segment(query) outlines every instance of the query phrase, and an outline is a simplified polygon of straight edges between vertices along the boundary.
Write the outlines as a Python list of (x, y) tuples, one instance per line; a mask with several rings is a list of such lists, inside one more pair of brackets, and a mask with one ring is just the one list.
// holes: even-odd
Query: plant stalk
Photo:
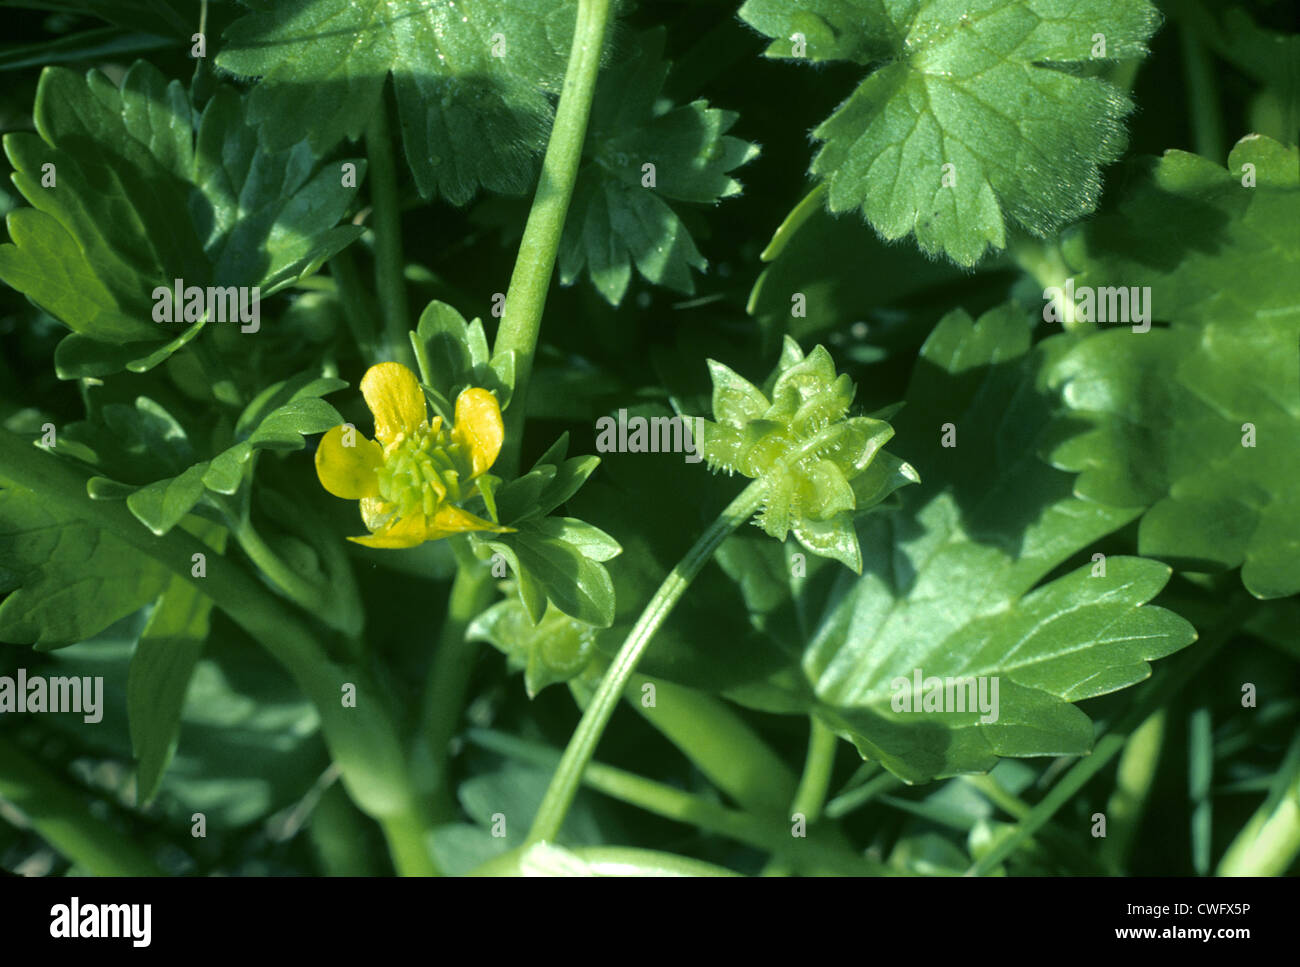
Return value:
[(370, 190), (374, 216), (373, 220), (376, 285), (383, 322), (383, 358), (413, 367), (414, 360), (408, 337), (411, 323), (405, 280), (401, 233), (401, 212), (397, 187), (397, 174), (387, 115), (387, 101), (384, 97), (377, 106), (365, 132)]
[(369, 365), (381, 361), (376, 354), (373, 328), (369, 320), (371, 312), (353, 252), (350, 248), (345, 248), (328, 261), (330, 275), (334, 282), (344, 320), (363, 360)]
[(1207, 51), (1191, 26), (1184, 24), (1179, 29), (1187, 89), (1188, 109), (1191, 119), (1195, 152), (1219, 164), (1225, 163), (1226, 157), (1224, 129), (1214, 66)]
[(804, 770), (792, 806), (792, 812), (802, 814), (810, 826), (821, 818), (832, 775), (837, 744), (837, 736), (815, 716), (811, 716), (809, 741)]
[(1224, 853), (1216, 872), (1220, 876), (1283, 876), (1300, 855), (1300, 736), (1296, 736), (1272, 782), (1270, 794), (1252, 817), (1242, 828)]
[(605, 674), (595, 695), (583, 714), (548, 788), (529, 834), (528, 842), (550, 841), (556, 837), (581, 782), (581, 778), (631, 676), (655, 633), (671, 613), (677, 602), (723, 540), (758, 510), (766, 494), (766, 485), (754, 480), (727, 506), (667, 576), (643, 611)]
[(1115, 788), (1107, 804), (1108, 834), (1102, 846), (1103, 858), (1110, 875), (1123, 875), (1127, 868), (1128, 856), (1155, 779), (1164, 743), (1165, 715), (1164, 710), (1158, 710), (1133, 732), (1118, 762)]
[(500, 473), (508, 479), (517, 473), (528, 389), (542, 318), (565, 221), (579, 169), (610, 13), (611, 0), (579, 0), (573, 44), (553, 127), (541, 170), (538, 186), (525, 228), (508, 288), (501, 322), (494, 345), (494, 356), (513, 351), (515, 358), (515, 383), (511, 403), (505, 414), (505, 445), (499, 463)]
[[(427, 744), (427, 774), (421, 769), (419, 785), (432, 796), (434, 817), (437, 822), (448, 822), (455, 818), (456, 811), (448, 780), (450, 745), (461, 716), (479, 645), (466, 639), (466, 632), (471, 621), (489, 605), (495, 593), (489, 565), (472, 557), (467, 550), (457, 553), (459, 566), (452, 584), (447, 609), (425, 687), (421, 718), (423, 724), (416, 742)], [(450, 538), (455, 543), (464, 540), (459, 538)]]
[[(810, 731), (804, 769), (801, 775), (798, 787), (790, 804), (791, 822), (802, 821), (806, 829), (816, 823), (822, 815), (830, 785), (834, 764), (837, 736), (815, 716), (809, 716)], [(763, 871), (763, 876), (787, 876), (794, 868), (780, 859), (774, 858)]]
[[(880, 865), (843, 849), (843, 844), (827, 837), (810, 836), (801, 840), (791, 838), (789, 825), (781, 820), (732, 809), (701, 797), (612, 766), (593, 761), (587, 765), (581, 780), (588, 788), (656, 815), (732, 839), (763, 851), (772, 853), (791, 863), (815, 864), (819, 868), (849, 875), (874, 875), (882, 872)], [(469, 733), (470, 740), (482, 747), (517, 760), (551, 768), (559, 761), (559, 754), (553, 750), (504, 733), (475, 729)]]
[[(663, 680), (633, 675), (627, 700), (640, 715), (683, 753), (705, 777), (745, 810), (762, 815), (782, 817), (795, 794), (796, 778), (784, 761), (726, 702), (705, 693)], [(645, 684), (654, 685), (655, 706), (647, 707), (639, 700)]]

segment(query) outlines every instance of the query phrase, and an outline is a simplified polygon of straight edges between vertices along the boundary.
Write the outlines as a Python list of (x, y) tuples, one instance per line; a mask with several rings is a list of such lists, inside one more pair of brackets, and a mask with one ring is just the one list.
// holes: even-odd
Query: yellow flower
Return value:
[(424, 394), (414, 373), (401, 363), (387, 362), (370, 367), (360, 383), (361, 392), (374, 417), (376, 443), (345, 425), (332, 428), (322, 438), (314, 460), (319, 479), (326, 490), (339, 498), (359, 500), (362, 519), (372, 534), (348, 539), (375, 548), (405, 548), (466, 531), (504, 532), (512, 530), (476, 516), (459, 506), (480, 492), (478, 479), (494, 464), (503, 443), (504, 427), (497, 399), (487, 390), (470, 386), (455, 401), (454, 426), (448, 431), (439, 415), (429, 421)]

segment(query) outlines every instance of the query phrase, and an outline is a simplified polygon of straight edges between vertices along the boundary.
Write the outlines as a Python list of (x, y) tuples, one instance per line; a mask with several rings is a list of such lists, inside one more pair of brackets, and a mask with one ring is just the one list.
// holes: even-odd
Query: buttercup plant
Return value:
[[(1299, 120), (1289, 4), (1063, 0), (748, 0), (717, 4), (635, 4), (606, 0), (337, 0), (60, 4), (57, 16), (19, 14), (3, 4), (0, 115), (12, 189), (0, 189), (0, 600), (0, 655), (0, 867), (57, 874), (1232, 875), (1292, 874), (1300, 857), (1297, 602), (1300, 591)], [(17, 682), (95, 681), (95, 722), (52, 714)]]
[(488, 390), (475, 387), (464, 389), (456, 399), (454, 424), (448, 432), (440, 415), (429, 421), (425, 399), (414, 373), (400, 363), (388, 362), (371, 367), (361, 381), (361, 390), (374, 417), (376, 442), (355, 435), (355, 428), (341, 425), (325, 433), (318, 446), (314, 465), (323, 486), (336, 497), (360, 501), (361, 514), (372, 535), (349, 539), (374, 548), (402, 548), (469, 531), (504, 531), (509, 529), (470, 513), (461, 505), (477, 496), (494, 515), (493, 478), (485, 476), (501, 451), (503, 426), (498, 402)]

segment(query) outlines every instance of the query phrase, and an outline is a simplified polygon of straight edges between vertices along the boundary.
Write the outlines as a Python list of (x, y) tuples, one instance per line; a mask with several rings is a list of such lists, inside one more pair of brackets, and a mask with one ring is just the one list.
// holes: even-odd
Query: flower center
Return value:
[(472, 494), (472, 488), (464, 485), (469, 473), (469, 462), (462, 446), (452, 441), (451, 435), (437, 420), (434, 427), (424, 424), (411, 431), (401, 433), (384, 448), (384, 465), (377, 471), (381, 499), (392, 507), (399, 519), (421, 514), (431, 518), (444, 501), (457, 504)]

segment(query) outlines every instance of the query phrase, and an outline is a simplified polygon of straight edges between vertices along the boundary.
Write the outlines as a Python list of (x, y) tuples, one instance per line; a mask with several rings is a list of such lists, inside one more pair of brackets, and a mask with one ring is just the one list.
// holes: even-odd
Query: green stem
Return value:
[[(795, 794), (796, 778), (781, 757), (725, 702), (704, 693), (663, 680), (637, 675), (630, 680), (629, 702), (643, 718), (678, 748), (705, 777), (744, 809), (757, 813), (781, 817)], [(644, 684), (654, 684), (655, 706), (646, 708), (640, 700)]]
[(1165, 726), (1165, 712), (1159, 709), (1134, 731), (1124, 749), (1117, 767), (1116, 784), (1107, 804), (1107, 836), (1103, 844), (1103, 859), (1111, 875), (1123, 875), (1127, 867), (1128, 856), (1155, 778), (1163, 745)]
[(428, 840), (431, 823), (414, 811), (381, 818), (380, 822), (387, 842), (396, 873), (400, 876), (437, 876), (439, 872), (431, 857)]
[(1032, 810), (1023, 800), (1005, 789), (992, 775), (983, 774), (981, 775), (966, 775), (961, 777), (971, 786), (979, 791), (995, 805), (1008, 815), (1018, 820), (1026, 818)]
[(866, 805), (882, 794), (903, 785), (902, 781), (888, 772), (884, 772), (873, 776), (862, 784), (835, 797), (824, 809), (827, 818), (838, 819)]
[(672, 570), (645, 608), (605, 674), (593, 699), (585, 711), (566, 749), (560, 764), (548, 788), (529, 834), (529, 842), (552, 840), (557, 835), (578, 788), (584, 768), (591, 761), (600, 738), (629, 680), (652, 637), (669, 615), (684, 592), (724, 539), (759, 509), (765, 496), (765, 486), (758, 480), (749, 484), (723, 511)]
[[(388, 712), (389, 699), (361, 666), (335, 663), (317, 642), (317, 634), (246, 571), (178, 529), (158, 538), (137, 522), (122, 502), (90, 500), (84, 476), (52, 454), (43, 452), (15, 434), (0, 429), (0, 477), (40, 494), (43, 500), (112, 535), (196, 586), (285, 667), (319, 711), (322, 733), (334, 761), (339, 765), (344, 785), (360, 808), (374, 818), (420, 815), (397, 726)], [(198, 553), (205, 559), (205, 575), (197, 578), (192, 571)], [(356, 704), (345, 706), (342, 700), (347, 684), (355, 688)]]
[(1208, 875), (1211, 867), (1213, 757), (1213, 725), (1209, 705), (1202, 704), (1192, 710), (1188, 720), (1188, 803), (1191, 815), (1190, 830), (1192, 863), (1195, 874), (1199, 876)]
[(344, 249), (335, 255), (328, 263), (331, 277), (334, 281), (343, 316), (360, 354), (367, 363), (382, 361), (376, 356), (373, 327), (370, 322), (371, 312), (353, 252), (349, 249)]
[(611, 6), (610, 0), (579, 0), (573, 43), (556, 116), (540, 174), (538, 186), (521, 241), (507, 293), (503, 316), (494, 346), (494, 354), (515, 353), (515, 383), (511, 403), (505, 415), (505, 448), (499, 461), (500, 473), (508, 479), (517, 471), (528, 388), (541, 322), (565, 221), (581, 160)]
[(312, 811), (308, 830), (317, 858), (327, 876), (377, 876), (385, 874), (380, 854), (372, 848), (370, 833), (374, 827), (355, 806), (344, 791), (336, 782), (325, 789)]
[(465, 875), (472, 876), (510, 876), (529, 875), (562, 876), (574, 875), (573, 863), (578, 863), (578, 875), (630, 877), (635, 876), (659, 877), (666, 876), (710, 877), (715, 876), (734, 877), (740, 875), (731, 870), (708, 863), (660, 851), (626, 847), (592, 846), (563, 850), (544, 846), (539, 849), (520, 847), (499, 856)]
[(444, 822), (455, 819), (456, 811), (448, 780), (450, 745), (461, 717), (479, 643), (466, 640), (466, 632), (471, 621), (486, 608), (493, 598), (494, 590), (490, 568), (484, 563), (460, 551), (463, 540), (451, 537), (460, 564), (452, 584), (447, 610), (431, 665), (424, 693), (420, 742), (427, 743), (426, 768), (421, 770), (419, 786), (432, 796), (435, 821)]
[(234, 532), (240, 547), (256, 567), (283, 593), (306, 611), (315, 614), (330, 627), (355, 633), (356, 628), (341, 629), (330, 605), (330, 598), (323, 588), (307, 580), (287, 565), (261, 537), (246, 517)]
[(401, 233), (401, 215), (397, 186), (396, 168), (387, 115), (387, 101), (385, 97), (376, 108), (365, 132), (366, 147), (369, 163), (368, 172), (373, 213), (373, 220), (376, 285), (383, 324), (383, 354), (386, 359), (413, 366), (414, 361), (409, 339), (411, 324), (405, 281)]
[[(795, 862), (849, 875), (873, 875), (881, 872), (881, 867), (842, 848), (842, 844), (811, 836), (800, 841), (791, 837), (789, 825), (781, 820), (751, 815), (618, 768), (592, 761), (588, 764), (582, 776), (583, 785), (612, 798), (663, 817), (772, 853), (791, 863)], [(547, 768), (554, 768), (560, 757), (555, 751), (505, 733), (474, 729), (468, 736), (475, 744), (505, 756)]]
[(149, 855), (130, 837), (94, 816), (88, 807), (87, 796), (66, 780), (50, 771), (6, 738), (0, 736), (0, 797), (14, 806), (49, 845), (67, 859), (92, 874), (100, 876), (163, 876), (163, 872)]
[(1060, 289), (1061, 295), (1052, 299), (1057, 315), (1066, 331), (1095, 329), (1094, 324), (1076, 319), (1076, 304), (1065, 295), (1066, 284), (1073, 274), (1058, 244), (1055, 239), (1044, 240), (1017, 234), (1012, 238), (1008, 247), (1008, 253), (1024, 272), (1046, 291), (1050, 288)]
[(1234, 839), (1224, 854), (1216, 871), (1218, 876), (1283, 876), (1300, 854), (1300, 736), (1296, 736), (1278, 771), (1269, 796)]
[(1254, 605), (1254, 601), (1238, 596), (1227, 610), (1226, 616), (1181, 662), (1165, 670), (1161, 678), (1146, 689), (1113, 728), (1094, 743), (1092, 752), (1075, 764), (1031, 810), (1029, 815), (1018, 824), (1015, 830), (968, 869), (966, 875), (981, 876), (991, 872), (1045, 824), (1124, 748), (1133, 732), (1154, 712), (1179, 693), (1231, 637)]
[[(993, 774), (967, 775), (962, 777), (969, 785), (978, 790), (995, 805), (1012, 818), (1020, 821), (1026, 819), (1032, 812), (1032, 807), (1018, 796), (1003, 787)], [(1084, 871), (1099, 869), (1096, 857), (1090, 852), (1080, 848), (1077, 839), (1061, 830), (1050, 828), (1043, 830), (1044, 846), (1050, 847), (1055, 853), (1073, 865), (1074, 869)]]
[(794, 207), (778, 227), (767, 246), (760, 255), (760, 260), (765, 263), (776, 260), (804, 224), (825, 207), (825, 196), (828, 190), (826, 181), (821, 181)]
[[(804, 768), (800, 778), (798, 787), (790, 804), (791, 822), (801, 817), (806, 829), (816, 823), (821, 817), (825, 805), (833, 770), (837, 736), (815, 716), (810, 716), (810, 733)], [(764, 876), (785, 876), (790, 874), (793, 868), (786, 862), (774, 859), (763, 871)]]
[(821, 818), (833, 770), (835, 754), (837, 747), (837, 736), (814, 715), (810, 719), (811, 727), (804, 770), (791, 808), (793, 813), (803, 814), (809, 826)]
[(572, 853), (580, 860), (590, 865), (598, 875), (659, 877), (664, 876), (705, 877), (732, 877), (740, 875), (733, 871), (716, 865), (660, 851), (628, 847), (595, 846), (573, 848)]
[(1187, 89), (1189, 115), (1192, 121), (1194, 148), (1197, 154), (1219, 163), (1226, 159), (1222, 118), (1214, 69), (1208, 54), (1193, 28), (1185, 24), (1179, 30)]
[(1263, 822), (1253, 819), (1234, 842), (1218, 868), (1218, 874), (1222, 876), (1283, 876), (1300, 853), (1300, 782), (1290, 796), (1280, 803), (1275, 812), (1263, 818)]

